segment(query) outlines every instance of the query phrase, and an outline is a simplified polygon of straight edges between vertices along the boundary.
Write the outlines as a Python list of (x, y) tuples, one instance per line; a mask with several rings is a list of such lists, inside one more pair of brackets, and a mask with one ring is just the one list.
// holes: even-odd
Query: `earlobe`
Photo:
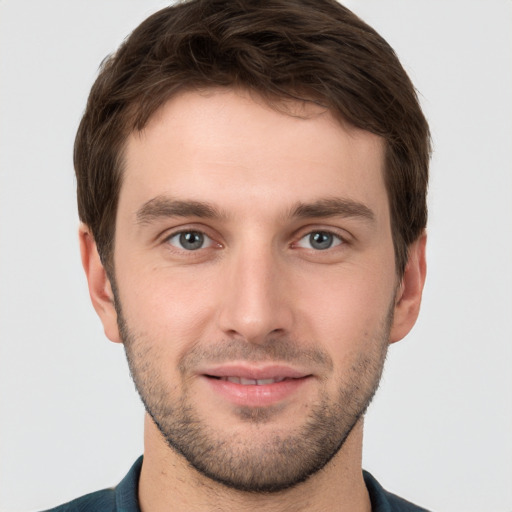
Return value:
[(109, 278), (99, 256), (95, 242), (89, 227), (82, 223), (79, 229), (79, 236), (82, 264), (87, 278), (90, 297), (95, 310), (102, 322), (106, 336), (112, 341), (120, 343), (121, 340), (117, 323), (117, 315), (114, 303), (114, 296)]
[(408, 261), (399, 287), (396, 294), (395, 303), (394, 316), (390, 336), (390, 344), (398, 341), (405, 337), (413, 327), (419, 314), (423, 289), (426, 276), (426, 235), (424, 232), (409, 248)]

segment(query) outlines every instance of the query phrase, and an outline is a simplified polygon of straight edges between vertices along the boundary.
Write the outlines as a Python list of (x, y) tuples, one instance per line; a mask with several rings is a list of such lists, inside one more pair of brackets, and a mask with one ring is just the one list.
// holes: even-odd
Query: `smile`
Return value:
[(264, 368), (258, 368), (242, 365), (227, 365), (215, 368), (211, 368), (200, 374), (201, 379), (207, 386), (213, 400), (219, 400), (239, 406), (254, 407), (265, 407), (275, 405), (284, 401), (297, 400), (302, 396), (301, 390), (306, 390), (315, 380), (311, 374), (284, 366), (272, 366)]
[(260, 379), (253, 379), (241, 377), (233, 376), (215, 377), (211, 376), (220, 380), (226, 381), (237, 384), (246, 385), (257, 385), (255, 386), (269, 385), (281, 382), (287, 379), (287, 377), (280, 377)]

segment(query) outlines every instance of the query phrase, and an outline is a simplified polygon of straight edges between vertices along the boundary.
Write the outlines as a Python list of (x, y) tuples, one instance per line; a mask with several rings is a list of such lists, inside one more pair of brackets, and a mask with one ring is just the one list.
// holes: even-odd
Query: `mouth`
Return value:
[(286, 380), (291, 380), (287, 377), (279, 377), (259, 379), (254, 379), (235, 376), (225, 376), (219, 377), (211, 375), (206, 375), (206, 377), (225, 381), (237, 384), (246, 385), (254, 385), (258, 386), (269, 385), (285, 381)]
[(204, 368), (200, 373), (209, 378), (230, 382), (235, 384), (248, 385), (269, 385), (279, 383), (287, 380), (300, 379), (310, 376), (307, 371), (284, 365), (276, 364), (259, 366), (241, 363), (242, 364), (231, 363), (223, 365), (208, 368)]
[(274, 405), (278, 403), (300, 398), (299, 390), (303, 390), (306, 385), (313, 380), (313, 375), (306, 372), (285, 366), (269, 366), (260, 368), (241, 365), (228, 365), (215, 368), (210, 368), (201, 373), (202, 380), (208, 383), (210, 391), (213, 391), (215, 398), (225, 400), (238, 406), (259, 407)]

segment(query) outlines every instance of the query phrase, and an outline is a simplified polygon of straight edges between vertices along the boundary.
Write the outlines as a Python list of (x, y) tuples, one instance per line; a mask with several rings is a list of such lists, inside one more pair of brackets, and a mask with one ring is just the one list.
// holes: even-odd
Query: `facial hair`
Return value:
[[(184, 457), (189, 464), (203, 475), (230, 488), (253, 493), (274, 493), (296, 486), (323, 468), (338, 452), (358, 421), (364, 414), (378, 387), (386, 356), (393, 311), (392, 306), (375, 334), (369, 339), (361, 340), (364, 347), (343, 375), (334, 374), (334, 364), (329, 354), (312, 345), (300, 344), (281, 336), (261, 345), (233, 339), (213, 343), (199, 342), (180, 358), (178, 369), (181, 381), (169, 383), (160, 369), (160, 355), (154, 343), (131, 329), (123, 315), (119, 300), (115, 300), (119, 327), (132, 377), (145, 408), (170, 448)], [(251, 425), (253, 434), (237, 435), (213, 427), (195, 406), (190, 385), (194, 371), (199, 363), (217, 364), (236, 360), (257, 363), (264, 361), (286, 363), (314, 368), (316, 375), (325, 375), (325, 380), (336, 379), (337, 391), (330, 394), (324, 386), (316, 401), (309, 409), (300, 427), (285, 432), (281, 431), (259, 436), (260, 428), (281, 413), (279, 406), (261, 407), (237, 407), (236, 414), (239, 420)]]

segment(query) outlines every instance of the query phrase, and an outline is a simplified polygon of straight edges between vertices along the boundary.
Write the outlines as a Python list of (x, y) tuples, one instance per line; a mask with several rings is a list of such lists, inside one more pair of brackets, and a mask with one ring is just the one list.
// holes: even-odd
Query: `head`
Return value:
[(404, 336), (416, 320), (424, 277), (425, 201), (429, 147), (428, 128), (411, 84), (390, 47), (375, 32), (342, 6), (331, 0), (199, 1), (184, 2), (156, 13), (136, 29), (114, 56), (105, 62), (93, 89), (78, 133), (75, 150), (80, 216), (86, 227), (82, 231), (82, 252), (92, 298), (110, 339), (124, 343), (134, 381), (152, 420), (150, 428), (202, 475), (239, 490), (272, 492), (296, 485), (328, 465), (354, 433), (378, 385), (388, 344)]
[(299, 99), (325, 106), (341, 121), (383, 137), (385, 145), (385, 181), (389, 203), (397, 272), (400, 277), (405, 269), (409, 245), (419, 237), (425, 228), (427, 217), (426, 197), (430, 148), (428, 125), (422, 113), (412, 84), (391, 47), (371, 28), (350, 11), (333, 0), (209, 1), (195, 0), (168, 7), (152, 15), (135, 30), (115, 53), (104, 61), (99, 75), (91, 91), (85, 112), (76, 137), (74, 158), (77, 180), (78, 209), (81, 221), (90, 227), (102, 260), (111, 276), (119, 193), (123, 180), (124, 147), (129, 133), (143, 130), (150, 119), (167, 101), (181, 91), (222, 87), (244, 88), (257, 93), (278, 109), (284, 100)]

